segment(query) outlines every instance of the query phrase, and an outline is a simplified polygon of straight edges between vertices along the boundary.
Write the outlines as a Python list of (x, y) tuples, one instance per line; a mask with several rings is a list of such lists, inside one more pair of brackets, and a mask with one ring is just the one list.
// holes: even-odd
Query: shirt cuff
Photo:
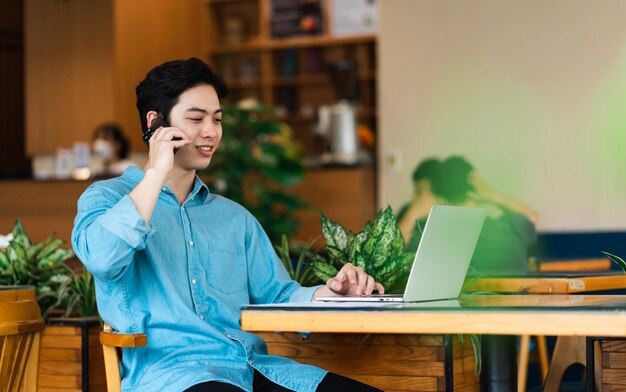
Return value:
[(313, 298), (314, 293), (321, 287), (324, 285), (319, 285), (312, 287), (301, 287), (297, 289), (291, 294), (289, 302), (311, 302)]
[(125, 242), (131, 247), (135, 249), (141, 250), (145, 248), (148, 236), (156, 230), (144, 220), (138, 212), (134, 203), (127, 194), (122, 199), (105, 213), (96, 218), (96, 222), (105, 229), (118, 237)]

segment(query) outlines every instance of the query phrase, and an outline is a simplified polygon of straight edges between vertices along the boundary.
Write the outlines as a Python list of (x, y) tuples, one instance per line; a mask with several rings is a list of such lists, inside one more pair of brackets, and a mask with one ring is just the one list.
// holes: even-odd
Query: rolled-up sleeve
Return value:
[(133, 202), (128, 195), (117, 195), (105, 188), (92, 186), (81, 197), (78, 202), (78, 210), (72, 233), (72, 246), (77, 256), (95, 277), (104, 281), (109, 281), (117, 279), (123, 274), (128, 265), (132, 262), (134, 253), (138, 250), (145, 249), (148, 237), (154, 230), (139, 214)]

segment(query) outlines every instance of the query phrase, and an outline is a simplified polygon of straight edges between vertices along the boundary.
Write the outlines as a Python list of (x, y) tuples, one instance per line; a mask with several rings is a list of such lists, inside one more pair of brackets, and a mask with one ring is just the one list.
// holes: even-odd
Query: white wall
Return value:
[[(411, 195), (411, 172), (424, 157), (457, 154), (465, 155), (494, 187), (535, 207), (540, 215), (539, 229), (545, 231), (626, 230), (626, 0), (589, 1), (585, 0), (478, 0), (464, 1), (442, 0), (380, 0), (379, 71), (379, 203), (397, 208)], [(384, 162), (391, 151), (401, 155), (401, 165), (397, 169)]]

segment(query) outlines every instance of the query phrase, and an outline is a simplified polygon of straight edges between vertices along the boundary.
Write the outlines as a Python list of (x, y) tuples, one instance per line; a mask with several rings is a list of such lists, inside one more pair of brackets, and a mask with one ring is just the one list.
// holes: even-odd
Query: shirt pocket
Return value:
[(207, 281), (210, 286), (220, 292), (226, 294), (233, 294), (241, 292), (247, 288), (247, 276), (245, 259), (242, 250), (235, 247), (228, 247), (210, 243), (209, 246), (209, 264), (207, 268)]

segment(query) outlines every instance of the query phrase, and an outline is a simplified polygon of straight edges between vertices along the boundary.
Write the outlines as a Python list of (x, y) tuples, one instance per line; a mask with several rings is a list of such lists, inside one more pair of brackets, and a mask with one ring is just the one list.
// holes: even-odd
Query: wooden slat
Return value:
[(41, 374), (40, 372), (39, 379), (40, 388), (49, 387), (53, 387), (60, 388), (64, 387), (73, 388), (80, 388), (82, 384), (81, 383), (81, 376), (65, 375), (61, 375)]
[(626, 369), (626, 352), (605, 352), (602, 356), (602, 366), (607, 368), (618, 369)]
[(80, 377), (82, 376), (82, 362), (67, 362), (45, 361), (41, 361), (40, 366), (40, 374), (61, 375), (74, 375)]
[(474, 371), (475, 365), (475, 359), (472, 355), (472, 357), (466, 357), (462, 359), (453, 361), (453, 373), (456, 377), (457, 374), (462, 374)]
[(283, 356), (293, 358), (335, 358), (339, 356), (343, 358), (351, 358), (355, 359), (364, 358), (369, 358), (384, 359), (393, 361), (402, 360), (427, 361), (443, 361), (444, 357), (444, 352), (443, 347), (438, 348), (434, 347), (404, 346), (365, 346), (343, 345), (325, 345), (307, 344), (307, 341), (300, 344), (286, 343), (272, 343), (269, 347), (270, 354), (279, 356)]
[(41, 351), (41, 361), (68, 362), (80, 362), (82, 357), (80, 349), (57, 349), (47, 348)]
[(40, 387), (37, 392), (83, 392), (81, 388), (63, 388), (45, 387)]
[(82, 346), (82, 338), (79, 336), (72, 336), (68, 335), (61, 338), (62, 335), (50, 335), (44, 333), (42, 337), (42, 348), (69, 349), (80, 349)]
[(348, 374), (346, 373), (369, 375), (408, 376), (444, 376), (444, 366), (443, 362), (398, 361), (374, 361), (369, 358), (365, 358), (360, 360), (340, 358), (326, 359), (300, 358), (299, 362), (305, 363), (320, 367), (339, 374)]
[(626, 372), (621, 369), (603, 369), (602, 376), (602, 380), (603, 384), (613, 384), (626, 385)]
[(620, 385), (604, 385), (602, 391), (605, 392), (626, 392), (626, 386)]
[(288, 332), (256, 332), (254, 333), (268, 343), (275, 342), (289, 342), (296, 343), (307, 342), (321, 344), (335, 344), (339, 342), (349, 345), (382, 345), (386, 346), (391, 345), (395, 346), (399, 345), (406, 346), (443, 346), (443, 339), (442, 335), (423, 335), (409, 334), (405, 335), (391, 334), (354, 334), (348, 333), (339, 335), (334, 333), (330, 334), (318, 333), (309, 334), (307, 338), (303, 338), (300, 334)]
[(82, 336), (81, 328), (76, 326), (63, 326), (47, 325), (43, 333), (44, 336), (48, 335), (55, 336)]
[(626, 352), (626, 340), (606, 340), (602, 341), (602, 351), (605, 352)]

